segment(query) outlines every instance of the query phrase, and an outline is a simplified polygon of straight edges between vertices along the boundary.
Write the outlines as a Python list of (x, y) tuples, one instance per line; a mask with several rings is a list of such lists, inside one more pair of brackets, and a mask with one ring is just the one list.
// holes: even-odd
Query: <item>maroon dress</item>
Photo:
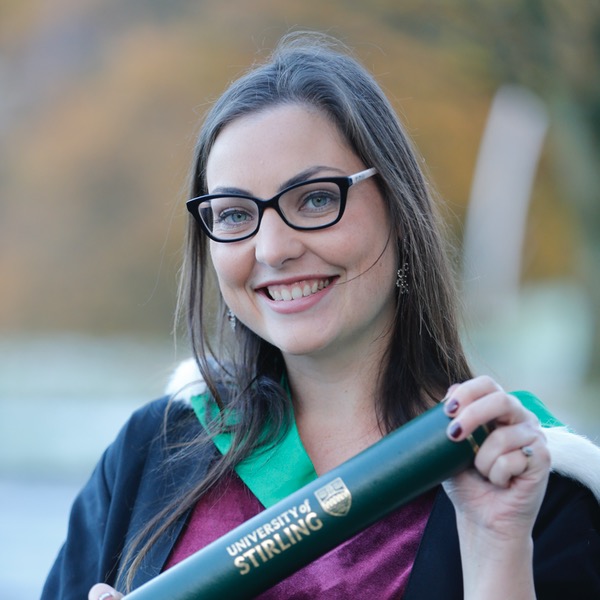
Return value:
[[(275, 600), (328, 598), (328, 599), (357, 597), (358, 590), (361, 598), (385, 599), (402, 598), (432, 506), (435, 495), (435, 489), (417, 498), (301, 569), (258, 597), (262, 600)], [(264, 510), (264, 507), (237, 475), (233, 475), (225, 479), (198, 502), (165, 567), (171, 567)]]

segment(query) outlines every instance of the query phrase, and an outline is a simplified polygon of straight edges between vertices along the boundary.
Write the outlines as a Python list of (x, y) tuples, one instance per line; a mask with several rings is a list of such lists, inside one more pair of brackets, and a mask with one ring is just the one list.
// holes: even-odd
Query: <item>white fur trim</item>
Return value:
[(165, 393), (170, 396), (183, 401), (188, 402), (192, 396), (204, 393), (208, 389), (193, 357), (180, 363), (171, 377), (166, 387)]
[[(588, 439), (584, 437), (573, 433), (564, 427), (544, 428), (544, 430), (551, 456), (551, 467), (553, 471), (577, 481), (589, 488), (600, 503), (600, 448)], [(166, 393), (178, 400), (188, 402), (192, 396), (204, 393), (207, 388), (194, 358), (190, 358), (180, 363), (171, 378), (166, 388)]]
[(600, 503), (600, 448), (583, 436), (574, 434), (564, 427), (553, 427), (544, 429), (551, 457), (551, 467), (553, 471), (577, 481), (589, 488)]

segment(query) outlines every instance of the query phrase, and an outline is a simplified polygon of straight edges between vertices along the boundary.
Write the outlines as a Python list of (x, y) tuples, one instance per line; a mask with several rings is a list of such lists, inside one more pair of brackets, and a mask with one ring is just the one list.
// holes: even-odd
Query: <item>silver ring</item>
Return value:
[(109, 598), (113, 598), (114, 600), (114, 595), (110, 592), (105, 592), (98, 597), (97, 600), (105, 600)]
[(529, 458), (533, 456), (534, 452), (532, 447), (530, 446), (523, 446), (522, 448), (521, 446), (521, 451), (525, 457), (529, 459)]

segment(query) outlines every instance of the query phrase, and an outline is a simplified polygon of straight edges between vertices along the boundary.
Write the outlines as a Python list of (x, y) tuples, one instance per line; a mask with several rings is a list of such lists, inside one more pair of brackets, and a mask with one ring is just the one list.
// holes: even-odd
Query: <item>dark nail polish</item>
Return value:
[(456, 439), (460, 437), (462, 433), (462, 427), (459, 422), (455, 422), (451, 423), (448, 429), (448, 434), (452, 439)]
[(451, 415), (455, 413), (458, 409), (459, 408), (459, 404), (457, 400), (453, 398), (452, 398), (445, 402), (445, 410), (446, 414)]

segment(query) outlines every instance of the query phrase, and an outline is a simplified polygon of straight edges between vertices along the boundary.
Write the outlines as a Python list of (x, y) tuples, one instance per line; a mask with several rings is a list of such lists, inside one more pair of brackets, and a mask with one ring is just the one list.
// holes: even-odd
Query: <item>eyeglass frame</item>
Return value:
[[(288, 227), (300, 231), (312, 231), (325, 229), (334, 225), (340, 221), (345, 211), (348, 191), (350, 187), (377, 174), (377, 169), (369, 168), (349, 176), (339, 176), (315, 178), (294, 184), (280, 191), (270, 199), (262, 199), (243, 194), (227, 193), (208, 194), (187, 200), (186, 205), (187, 209), (209, 238), (218, 243), (232, 243), (249, 239), (258, 233), (264, 212), (268, 208), (273, 208)], [(338, 186), (340, 191), (340, 203), (339, 212), (335, 220), (327, 224), (307, 227), (295, 225), (288, 221), (279, 205), (280, 198), (288, 192), (301, 186), (319, 183), (332, 183)], [(202, 202), (219, 199), (217, 198), (237, 198), (249, 200), (255, 203), (258, 212), (256, 228), (250, 233), (241, 237), (233, 239), (222, 239), (215, 236), (200, 215), (199, 207)]]

